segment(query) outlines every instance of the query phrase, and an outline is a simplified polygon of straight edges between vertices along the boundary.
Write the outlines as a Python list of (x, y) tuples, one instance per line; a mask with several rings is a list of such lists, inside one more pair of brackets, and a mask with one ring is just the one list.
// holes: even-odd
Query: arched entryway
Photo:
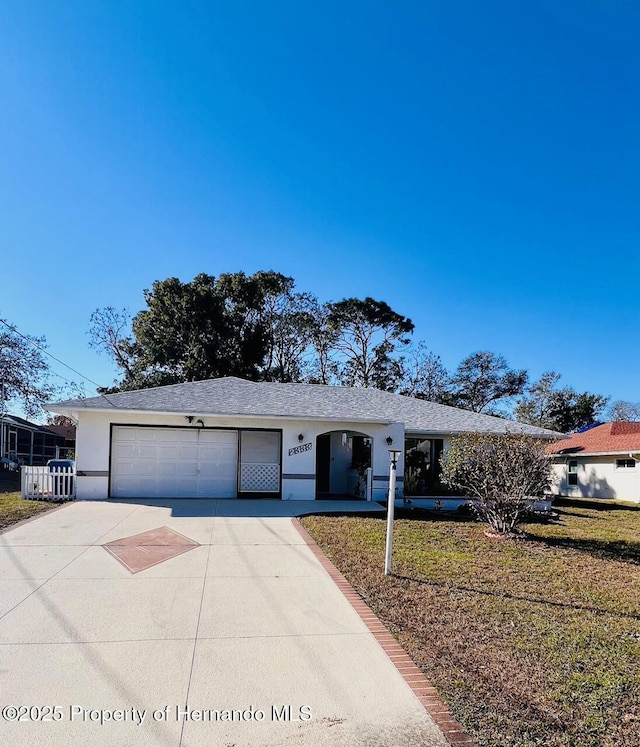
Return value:
[(371, 466), (372, 437), (362, 432), (349, 430), (335, 430), (318, 435), (316, 439), (316, 499), (327, 499), (346, 498), (353, 499), (366, 499), (366, 469)]

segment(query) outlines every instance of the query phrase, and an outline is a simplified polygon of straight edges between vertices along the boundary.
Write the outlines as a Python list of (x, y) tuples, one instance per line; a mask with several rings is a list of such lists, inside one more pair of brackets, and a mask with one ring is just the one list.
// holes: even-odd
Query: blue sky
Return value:
[(116, 371), (88, 348), (86, 332), (91, 311), (104, 305), (142, 309), (142, 290), (171, 275), (188, 281), (196, 274), (273, 269), (296, 278), (297, 287), (327, 300), (369, 295), (384, 300), (415, 321), (416, 333), (451, 368), (473, 350), (493, 350), (535, 377), (553, 368), (573, 387), (638, 402), (639, 330), (640, 5), (624, 1), (542, 2), (526, 5), (503, 2), (244, 2), (24, 1), (0, 5), (0, 252), (3, 268), (0, 314), (26, 332), (46, 335), (52, 353), (99, 383), (110, 384)]

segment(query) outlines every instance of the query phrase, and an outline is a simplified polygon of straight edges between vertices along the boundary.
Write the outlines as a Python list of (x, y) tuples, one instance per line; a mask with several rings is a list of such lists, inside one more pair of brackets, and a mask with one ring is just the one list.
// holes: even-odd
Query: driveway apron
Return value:
[[(310, 508), (309, 503), (265, 501), (106, 501), (73, 503), (0, 534), (0, 745), (125, 745), (208, 746), (342, 745), (446, 747), (447, 741), (361, 619), (296, 530), (291, 517)], [(311, 509), (328, 510), (341, 506), (312, 504)]]

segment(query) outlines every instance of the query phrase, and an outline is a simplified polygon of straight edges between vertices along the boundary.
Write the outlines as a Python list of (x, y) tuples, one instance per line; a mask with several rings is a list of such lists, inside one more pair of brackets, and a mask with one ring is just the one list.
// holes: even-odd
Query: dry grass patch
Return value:
[(19, 487), (19, 475), (16, 473), (8, 473), (0, 472), (0, 529), (37, 514), (54, 508), (56, 504), (36, 501), (26, 501), (22, 499)]
[(394, 548), (394, 577), (383, 576), (385, 523), (383, 519), (309, 516), (303, 520), (304, 525), (440, 691), (453, 713), (481, 745), (523, 747), (640, 747), (640, 512), (623, 510), (605, 511), (563, 508), (558, 525), (528, 524), (526, 539), (499, 541), (486, 539), (483, 525), (471, 522), (403, 519), (397, 521)]

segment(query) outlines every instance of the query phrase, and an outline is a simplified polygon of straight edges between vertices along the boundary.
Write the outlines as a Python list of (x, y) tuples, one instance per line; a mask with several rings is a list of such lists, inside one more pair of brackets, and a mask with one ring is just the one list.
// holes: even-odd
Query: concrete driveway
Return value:
[(290, 519), (298, 511), (309, 510), (309, 503), (253, 501), (108, 502), (76, 502), (3, 533), (0, 543), (0, 743), (13, 745), (165, 745), (170, 746), (365, 745), (369, 746), (446, 745), (447, 741), (361, 618), (320, 563)]

